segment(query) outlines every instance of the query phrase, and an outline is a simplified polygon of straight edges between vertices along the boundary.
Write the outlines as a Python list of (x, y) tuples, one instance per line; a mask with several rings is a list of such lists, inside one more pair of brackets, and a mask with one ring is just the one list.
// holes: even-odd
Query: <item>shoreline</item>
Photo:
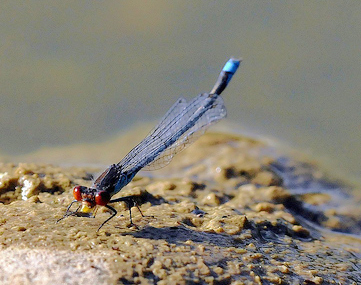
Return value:
[[(17, 156), (6, 155), (0, 153), (0, 161), (10, 163), (40, 163), (57, 165), (67, 167), (72, 166), (102, 168), (117, 162), (126, 155), (128, 151), (146, 136), (155, 123), (150, 123), (139, 123), (105, 140), (91, 143), (81, 143), (55, 147), (42, 147), (35, 151), (25, 154)], [(326, 175), (334, 180), (340, 181), (343, 184), (355, 189), (361, 189), (361, 178), (360, 178), (348, 171), (343, 171), (338, 165), (337, 161), (333, 160), (329, 157), (324, 157), (314, 154), (310, 150), (294, 147), (289, 142), (280, 140), (274, 137), (257, 134), (242, 127), (239, 127), (235, 122), (225, 121), (213, 126), (211, 132), (215, 132), (227, 135), (232, 134), (236, 136), (249, 138), (263, 143), (268, 146), (269, 154), (275, 157), (286, 156), (313, 166), (321, 170)]]

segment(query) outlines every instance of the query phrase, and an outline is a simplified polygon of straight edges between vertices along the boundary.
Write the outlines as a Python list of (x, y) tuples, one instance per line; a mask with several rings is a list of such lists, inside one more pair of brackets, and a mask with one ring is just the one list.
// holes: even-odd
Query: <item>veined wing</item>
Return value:
[(130, 161), (133, 160), (136, 155), (141, 152), (144, 147), (150, 144), (153, 139), (157, 137), (160, 131), (178, 116), (179, 116), (182, 111), (186, 108), (187, 104), (186, 100), (182, 97), (177, 100), (167, 112), (157, 125), (152, 129), (146, 137), (127, 154), (118, 164), (123, 166), (122, 168), (126, 167), (127, 165), (130, 166)]
[(199, 95), (187, 104), (184, 99), (178, 100), (167, 113), (161, 121), (145, 139), (141, 142), (132, 150), (119, 163), (123, 171), (139, 171), (140, 169), (151, 170), (158, 169), (168, 164), (176, 153), (182, 150), (193, 142), (204, 133), (207, 127), (226, 116), (226, 110), (222, 98), (215, 94), (209, 94), (205, 93)]
[(181, 135), (172, 145), (165, 149), (162, 153), (158, 154), (154, 161), (145, 166), (142, 170), (153, 170), (161, 168), (165, 166), (170, 163), (173, 157), (178, 153), (183, 150), (203, 135), (207, 128), (218, 121), (226, 116), (226, 109), (223, 103), (223, 99), (219, 96), (218, 96), (215, 104), (204, 113), (198, 120), (193, 127), (190, 128)]

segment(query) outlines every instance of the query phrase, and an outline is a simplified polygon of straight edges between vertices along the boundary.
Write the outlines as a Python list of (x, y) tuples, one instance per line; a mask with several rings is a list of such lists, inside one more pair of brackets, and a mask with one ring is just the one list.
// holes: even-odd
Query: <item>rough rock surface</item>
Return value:
[(360, 199), (339, 182), (332, 182), (313, 166), (274, 155), (272, 150), (260, 142), (231, 135), (207, 134), (191, 147), (177, 156), (169, 166), (159, 171), (138, 174), (134, 180), (119, 193), (116, 197), (132, 195), (138, 200), (145, 218), (140, 215), (136, 208), (132, 209), (133, 222), (138, 226), (129, 226), (129, 218), (126, 206), (121, 203), (113, 205), (119, 213), (97, 233), (97, 227), (110, 215), (104, 207), (99, 208), (94, 219), (69, 217), (56, 223), (63, 215), (69, 203), (73, 200), (71, 192), (74, 185), (91, 185), (91, 177), (95, 170), (83, 168), (61, 168), (48, 165), (24, 164), (1, 164), (0, 170), (0, 284), (236, 284), (361, 284), (361, 226)]

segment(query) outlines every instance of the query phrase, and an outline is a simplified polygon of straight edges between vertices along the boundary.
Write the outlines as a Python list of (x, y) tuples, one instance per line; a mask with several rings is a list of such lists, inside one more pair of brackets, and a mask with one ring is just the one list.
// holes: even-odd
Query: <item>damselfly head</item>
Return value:
[(82, 202), (82, 206), (80, 210), (80, 212), (87, 213), (91, 212), (92, 209), (96, 206), (95, 195), (94, 196), (95, 189), (86, 187), (84, 186), (75, 186), (73, 190), (73, 195), (76, 200), (80, 202)]
[(89, 188), (84, 186), (75, 186), (73, 190), (73, 194), (75, 199), (83, 203), (83, 205), (87, 205), (90, 209), (96, 206), (97, 205), (103, 206), (107, 205), (110, 200), (111, 196), (107, 191), (100, 191), (93, 188)]

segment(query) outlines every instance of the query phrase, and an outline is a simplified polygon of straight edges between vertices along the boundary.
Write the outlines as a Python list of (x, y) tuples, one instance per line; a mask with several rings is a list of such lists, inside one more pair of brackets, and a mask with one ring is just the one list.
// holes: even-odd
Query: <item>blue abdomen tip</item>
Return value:
[(238, 68), (240, 64), (240, 62), (241, 60), (236, 59), (232, 58), (228, 60), (228, 61), (223, 68), (223, 71), (233, 73), (235, 73)]

